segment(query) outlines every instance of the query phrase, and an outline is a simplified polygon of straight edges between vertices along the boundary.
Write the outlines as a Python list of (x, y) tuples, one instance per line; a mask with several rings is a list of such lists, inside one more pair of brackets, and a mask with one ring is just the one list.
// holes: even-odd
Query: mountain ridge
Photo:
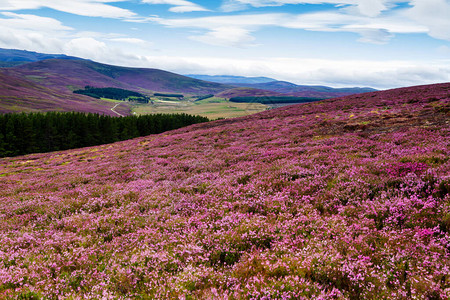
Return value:
[(231, 75), (208, 75), (192, 74), (188, 74), (184, 76), (186, 76), (197, 79), (226, 84), (241, 83), (251, 84), (264, 83), (269, 82), (276, 81), (275, 79), (267, 77), (251, 77)]
[(0, 61), (7, 62), (15, 62), (19, 64), (22, 64), (27, 62), (31, 62), (49, 59), (56, 59), (77, 60), (84, 60), (81, 58), (72, 56), (68, 56), (63, 54), (47, 54), (24, 50), (0, 48)]
[(376, 89), (365, 87), (336, 88), (326, 86), (314, 85), (298, 85), (290, 82), (282, 81), (272, 81), (272, 82), (253, 84), (243, 84), (239, 83), (235, 85), (243, 87), (249, 87), (259, 89), (263, 89), (284, 94), (292, 96), (315, 97), (321, 97), (328, 98), (344, 96), (355, 94), (378, 91)]

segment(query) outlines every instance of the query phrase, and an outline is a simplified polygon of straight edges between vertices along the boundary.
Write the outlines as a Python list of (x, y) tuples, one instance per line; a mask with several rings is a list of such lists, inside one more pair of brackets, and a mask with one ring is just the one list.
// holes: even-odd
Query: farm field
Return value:
[(273, 109), (249, 116), (198, 124), (164, 133), (106, 145), (42, 154), (0, 159), (0, 298), (13, 299), (449, 299), (450, 292), (450, 83), (383, 91)]
[(138, 115), (146, 114), (165, 113), (185, 113), (207, 117), (212, 120), (220, 118), (229, 118), (240, 117), (260, 112), (269, 109), (269, 106), (257, 103), (234, 103), (222, 98), (217, 98), (214, 97), (195, 102), (191, 101), (157, 100), (152, 104), (133, 104), (131, 107), (132, 112)]

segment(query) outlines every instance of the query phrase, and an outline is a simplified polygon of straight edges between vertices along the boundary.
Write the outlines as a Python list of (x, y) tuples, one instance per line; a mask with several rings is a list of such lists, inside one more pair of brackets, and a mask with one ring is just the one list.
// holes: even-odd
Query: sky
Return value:
[(18, 49), (48, 53), (72, 55), (104, 63), (124, 66), (157, 68), (183, 74), (262, 76), (308, 85), (325, 85), (335, 87), (371, 87), (382, 89), (450, 81), (450, 0), (359, 0), (168, 0), (0, 0), (0, 48)]

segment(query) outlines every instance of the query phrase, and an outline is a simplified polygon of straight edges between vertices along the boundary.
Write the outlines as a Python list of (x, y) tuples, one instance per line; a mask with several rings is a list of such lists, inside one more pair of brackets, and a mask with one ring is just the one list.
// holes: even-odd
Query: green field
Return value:
[(207, 117), (210, 119), (227, 118), (239, 117), (252, 114), (266, 110), (270, 107), (257, 103), (233, 103), (223, 98), (212, 97), (210, 98), (195, 102), (188, 98), (181, 101), (172, 101), (156, 99), (152, 97), (153, 103), (145, 104), (131, 104), (132, 113), (139, 115), (161, 113), (185, 113), (195, 115), (199, 115)]
[(120, 100), (111, 99), (107, 98), (99, 98), (102, 100), (115, 103), (125, 103), (124, 101)]

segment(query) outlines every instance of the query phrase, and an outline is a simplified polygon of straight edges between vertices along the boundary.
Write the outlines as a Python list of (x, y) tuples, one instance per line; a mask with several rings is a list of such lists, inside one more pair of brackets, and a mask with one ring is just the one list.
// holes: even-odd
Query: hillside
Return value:
[[(60, 60), (47, 60), (25, 64), (14, 69), (25, 74), (29, 72), (35, 72), (45, 76), (50, 73), (51, 75), (47, 77), (49, 85), (56, 85), (61, 86), (63, 81), (68, 85), (83, 87), (87, 85), (98, 87), (109, 87), (124, 88), (134, 90), (143, 90), (163, 92), (188, 93), (201, 94), (215, 93), (229, 88), (229, 86), (216, 83), (207, 82), (187, 77), (173, 73), (157, 69), (141, 68), (133, 68), (107, 65), (85, 60), (78, 61)], [(51, 76), (57, 74), (58, 78)]]
[[(31, 74), (27, 75), (8, 69), (0, 69), (0, 113), (21, 112), (35, 112), (58, 111), (73, 111), (99, 113), (109, 115), (116, 115), (111, 110), (113, 105), (109, 102), (95, 99), (85, 96), (74, 94), (68, 88), (62, 87), (50, 86), (42, 84), (51, 74), (44, 77), (37, 74)], [(128, 114), (129, 110), (126, 105), (121, 105), (115, 110), (123, 114)]]
[(243, 97), (250, 96), (255, 97), (259, 97), (280, 96), (285, 96), (285, 94), (280, 93), (267, 90), (258, 89), (252, 88), (241, 87), (237, 88), (234, 88), (226, 90), (217, 94), (218, 95), (215, 96), (224, 98)]
[(23, 64), (27, 62), (31, 62), (49, 59), (60, 59), (77, 60), (81, 60), (81, 58), (59, 54), (48, 54), (40, 53), (29, 51), (14, 49), (8, 49), (0, 48), (0, 62), (13, 62), (16, 64)]
[(450, 83), (369, 93), (280, 108), (245, 117), (200, 124), (162, 134), (96, 147), (14, 158), (0, 159), (0, 275), (0, 297), (29, 299), (33, 297), (97, 299), (101, 298), (166, 299), (444, 299), (450, 298)]
[(304, 97), (310, 97), (329, 98), (340, 97), (355, 94), (377, 91), (375, 89), (369, 88), (361, 88), (357, 87), (351, 88), (335, 88), (323, 86), (297, 85), (289, 82), (283, 81), (274, 81), (272, 82), (261, 83), (253, 84), (238, 84), (241, 86), (251, 87), (252, 88), (268, 90), (289, 95), (293, 96)]
[[(90, 98), (86, 96), (74, 95), (73, 91), (87, 86), (120, 88), (149, 94), (153, 91), (166, 92), (189, 93), (202, 95), (227, 90), (229, 86), (194, 79), (157, 69), (143, 69), (112, 66), (84, 60), (50, 59), (23, 64), (15, 67), (0, 69), (0, 75), (3, 79), (0, 85), (0, 112), (31, 111), (49, 111), (49, 110), (94, 112), (106, 114), (114, 114), (109, 110), (113, 105), (109, 102)], [(123, 114), (129, 114), (129, 107), (124, 103), (118, 107), (118, 111)]]
[(351, 88), (334, 88), (325, 86), (299, 85), (285, 81), (278, 81), (274, 79), (266, 77), (249, 77), (237, 76), (217, 75), (213, 76), (207, 75), (185, 75), (193, 78), (237, 86), (244, 88), (245, 87), (260, 90), (272, 91), (281, 94), (285, 94), (289, 96), (306, 97), (331, 98), (376, 91), (376, 89), (355, 87)]

